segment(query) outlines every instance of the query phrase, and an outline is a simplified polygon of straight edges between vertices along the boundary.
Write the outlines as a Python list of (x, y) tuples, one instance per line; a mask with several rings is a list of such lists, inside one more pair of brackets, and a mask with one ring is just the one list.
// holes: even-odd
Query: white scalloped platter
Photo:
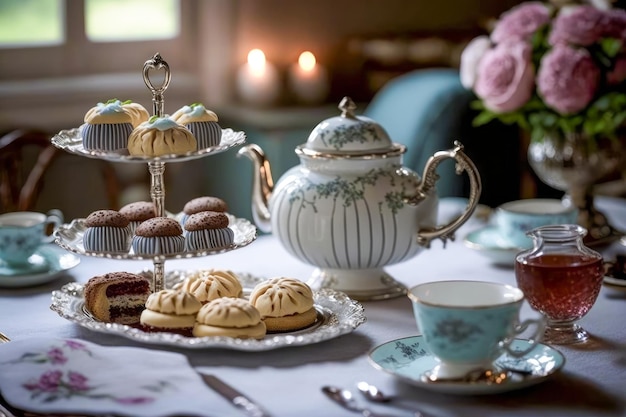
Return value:
[[(93, 331), (115, 335), (147, 344), (166, 345), (192, 349), (211, 348), (223, 348), (244, 351), (262, 351), (291, 346), (311, 345), (350, 333), (366, 321), (363, 306), (343, 293), (332, 289), (324, 289), (314, 292), (314, 301), (319, 319), (311, 326), (294, 332), (272, 333), (260, 340), (223, 337), (188, 337), (176, 334), (163, 332), (147, 332), (131, 326), (98, 321), (86, 310), (83, 295), (83, 285), (70, 282), (57, 291), (53, 291), (51, 309), (67, 320)], [(195, 271), (172, 271), (165, 275), (166, 288), (171, 288)], [(250, 274), (237, 273), (246, 293), (264, 279)], [(144, 275), (151, 276), (151, 271), (142, 271)]]
[[(196, 257), (222, 253), (237, 249), (248, 245), (257, 239), (257, 228), (248, 220), (236, 217), (230, 214), (226, 213), (229, 219), (229, 227), (234, 231), (234, 241), (232, 245), (226, 247), (209, 249), (202, 251), (188, 252), (184, 252), (168, 255), (160, 255), (155, 257), (149, 256), (142, 256), (134, 254), (131, 250), (127, 253), (92, 252), (84, 250), (83, 238), (86, 227), (84, 224), (85, 218), (75, 219), (70, 223), (61, 225), (54, 232), (56, 244), (69, 251), (82, 255), (108, 258), (114, 259), (151, 260), (158, 258), (163, 260), (172, 259), (179, 259)], [(180, 218), (180, 212), (174, 218)]]
[(79, 127), (67, 130), (62, 130), (51, 139), (53, 145), (70, 153), (97, 159), (103, 159), (115, 162), (138, 162), (142, 163), (153, 162), (182, 162), (203, 157), (209, 154), (214, 154), (222, 152), (236, 146), (244, 144), (246, 140), (246, 136), (244, 132), (227, 129), (222, 129), (222, 137), (219, 145), (180, 155), (165, 155), (157, 157), (139, 156), (133, 156), (126, 154), (111, 152), (86, 150), (83, 146)]

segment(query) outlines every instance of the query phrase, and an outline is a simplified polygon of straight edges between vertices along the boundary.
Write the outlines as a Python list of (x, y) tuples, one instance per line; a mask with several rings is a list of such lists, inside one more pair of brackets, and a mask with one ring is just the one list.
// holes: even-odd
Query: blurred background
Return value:
[[(275, 180), (298, 161), (293, 148), (305, 142), (312, 129), (325, 118), (340, 115), (337, 106), (342, 97), (349, 96), (358, 104), (357, 114), (371, 115), (389, 131), (393, 139), (406, 133), (409, 150), (424, 148), (420, 141), (430, 140), (435, 149), (450, 149), (454, 140), (461, 140), (483, 176), (484, 188), (482, 202), (491, 206), (522, 196), (549, 195), (556, 193), (528, 177), (520, 133), (506, 126), (491, 126), (475, 129), (471, 127), (470, 93), (461, 90), (457, 72), (461, 52), (469, 40), (488, 31), (490, 21), (518, 2), (506, 0), (319, 0), (315, 1), (267, 0), (0, 0), (0, 133), (18, 128), (43, 130), (51, 136), (64, 129), (79, 127), (88, 108), (112, 98), (140, 102), (152, 113), (151, 94), (142, 80), (143, 63), (158, 52), (169, 63), (173, 79), (165, 95), (165, 111), (170, 114), (184, 105), (200, 102), (217, 113), (222, 127), (246, 131), (248, 143), (259, 143), (272, 163)], [(60, 152), (47, 174), (35, 207), (40, 210), (59, 207), (69, 218), (87, 216), (92, 210), (149, 198), (150, 177), (145, 164), (111, 163)], [(166, 210), (179, 212), (186, 201), (203, 194), (223, 197), (236, 215), (250, 218), (251, 163), (236, 157), (236, 149), (191, 162), (166, 164)], [(410, 74), (421, 77), (421, 85), (400, 100), (380, 94), (391, 82)], [(103, 164), (113, 166), (116, 200), (106, 199), (102, 183)], [(255, 64), (273, 70), (265, 79), (249, 79)], [(451, 188), (442, 187), (441, 195), (464, 195), (467, 189), (462, 182)], [(409, 166), (420, 174), (429, 150)], [(262, 51), (262, 64), (250, 60), (252, 50)], [(447, 107), (436, 107), (447, 93)], [(421, 119), (420, 125), (405, 122)]]

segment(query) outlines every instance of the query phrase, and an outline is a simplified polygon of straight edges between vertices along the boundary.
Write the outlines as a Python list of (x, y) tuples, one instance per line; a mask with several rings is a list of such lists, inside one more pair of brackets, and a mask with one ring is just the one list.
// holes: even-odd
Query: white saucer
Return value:
[[(519, 358), (504, 354), (496, 360), (496, 365), (503, 368), (515, 370), (505, 382), (501, 384), (491, 384), (484, 382), (449, 382), (445, 381), (433, 382), (426, 382), (422, 379), (422, 375), (436, 366), (437, 362), (428, 350), (422, 336), (418, 335), (389, 341), (373, 349), (369, 354), (370, 363), (377, 369), (390, 374), (408, 383), (427, 390), (451, 394), (468, 395), (480, 395), (500, 393), (520, 389), (543, 382), (562, 368), (565, 362), (565, 358), (558, 350), (543, 344), (539, 344), (529, 353)], [(522, 339), (515, 339), (511, 345), (513, 349), (526, 349), (529, 345), (529, 341)]]
[(464, 239), (464, 243), (468, 248), (476, 250), (483, 255), (491, 259), (493, 263), (500, 265), (513, 266), (516, 255), (525, 249), (516, 246), (507, 241), (501, 234), (499, 230), (496, 226), (487, 226), (468, 233)]
[(0, 287), (11, 288), (17, 288), (37, 285), (49, 282), (57, 278), (63, 272), (75, 267), (80, 261), (79, 257), (53, 244), (41, 246), (29, 259), (29, 267), (12, 268), (0, 260)]

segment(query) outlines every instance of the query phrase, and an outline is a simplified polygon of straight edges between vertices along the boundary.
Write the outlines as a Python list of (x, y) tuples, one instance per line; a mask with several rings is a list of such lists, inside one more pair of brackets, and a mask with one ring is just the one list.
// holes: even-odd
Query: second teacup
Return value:
[(496, 223), (503, 238), (518, 248), (526, 249), (532, 247), (532, 239), (528, 237), (527, 232), (541, 226), (561, 224), (573, 224), (577, 223), (578, 213), (577, 207), (559, 199), (539, 198), (537, 199), (525, 199), (512, 201), (504, 203), (496, 208), (495, 215)]
[[(524, 293), (518, 288), (503, 284), (479, 281), (452, 280), (430, 282), (418, 285), (410, 289), (408, 296), (411, 300), (418, 328), (423, 335), (427, 347), (439, 363), (436, 367), (423, 377), (431, 381), (464, 379), (471, 371), (493, 369), (495, 360), (504, 352), (515, 357), (520, 357), (530, 352), (541, 338), (545, 325), (544, 318), (526, 320), (520, 324), (519, 319), (519, 312), (524, 300)], [(530, 326), (536, 326), (529, 339), (530, 347), (523, 351), (513, 350), (508, 347), (515, 337), (526, 330)]]
[(19, 266), (28, 264), (28, 260), (42, 244), (52, 242), (55, 236), (47, 234), (47, 228), (51, 226), (55, 228), (62, 224), (63, 220), (62, 213), (58, 210), (51, 210), (44, 214), (44, 213), (25, 211), (5, 213), (0, 215), (0, 259), (10, 266)]

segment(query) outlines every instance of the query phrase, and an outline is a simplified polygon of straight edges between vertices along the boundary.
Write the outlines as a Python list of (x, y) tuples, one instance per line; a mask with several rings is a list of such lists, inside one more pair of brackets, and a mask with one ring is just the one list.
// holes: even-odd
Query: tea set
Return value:
[[(274, 185), (269, 163), (260, 147), (254, 144), (243, 146), (238, 154), (248, 157), (254, 164), (252, 205), (255, 223), (261, 230), (272, 233), (290, 254), (315, 268), (308, 282), (314, 290), (334, 289), (355, 300), (376, 300), (405, 296), (410, 299), (419, 335), (386, 342), (370, 351), (369, 360), (374, 367), (414, 385), (436, 391), (458, 394), (490, 394), (517, 389), (543, 381), (563, 367), (565, 359), (558, 350), (542, 342), (547, 321), (543, 315), (520, 322), (520, 310), (527, 297), (521, 289), (513, 286), (483, 281), (432, 281), (408, 289), (384, 270), (386, 266), (405, 261), (426, 250), (434, 239), (441, 239), (445, 245), (475, 212), (481, 192), (481, 181), (477, 168), (463, 151), (463, 145), (455, 141), (453, 149), (435, 153), (426, 163), (422, 175), (402, 165), (402, 156), (407, 147), (393, 142), (384, 129), (372, 119), (354, 114), (357, 106), (346, 96), (339, 105), (340, 115), (320, 122), (312, 131), (307, 141), (295, 149), (301, 163), (285, 173)], [(498, 264), (513, 265), (518, 254), (535, 246), (538, 240), (528, 234), (529, 230), (556, 224), (575, 224), (578, 210), (559, 199), (525, 199), (498, 206), (487, 225), (468, 234), (464, 239), (465, 245), (486, 255)], [(0, 275), (24, 278), (42, 275), (48, 279), (80, 262), (74, 254), (48, 254), (44, 229), (46, 222), (57, 228), (63, 219), (53, 213), (14, 213), (0, 216), (0, 240), (18, 241), (9, 221), (15, 216), (16, 224), (38, 243), (18, 255), (0, 246), (0, 257), (3, 261)], [(436, 187), (438, 165), (447, 158), (455, 161), (456, 174), (467, 174), (470, 186), (466, 207), (442, 225), (438, 223), (439, 202)], [(46, 259), (42, 270), (38, 270), (38, 257)]]

